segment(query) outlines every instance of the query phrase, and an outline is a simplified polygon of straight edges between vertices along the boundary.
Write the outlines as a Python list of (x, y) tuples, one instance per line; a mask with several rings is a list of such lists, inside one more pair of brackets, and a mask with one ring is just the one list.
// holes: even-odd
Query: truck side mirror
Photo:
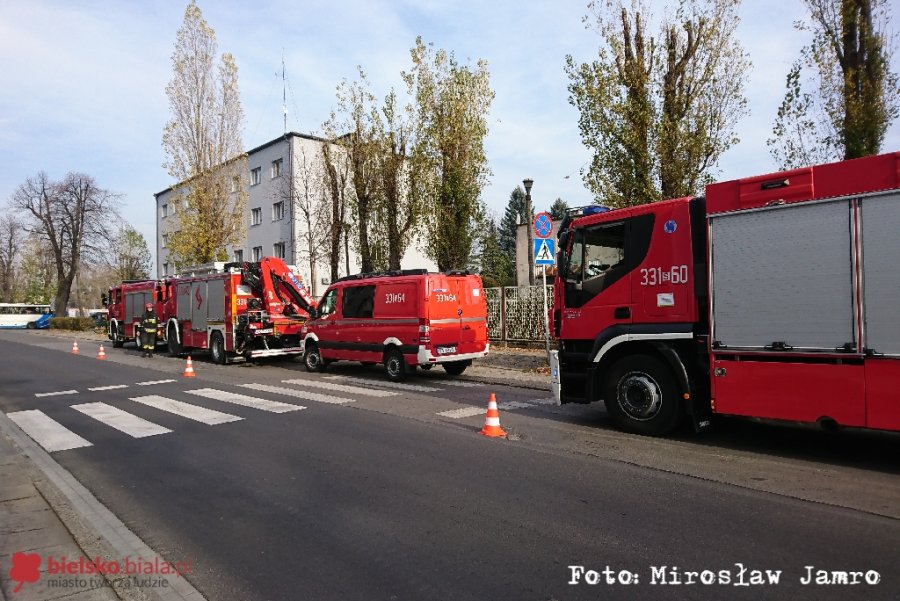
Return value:
[(101, 303), (103, 307), (108, 307), (109, 301), (107, 296), (105, 293), (101, 293)]

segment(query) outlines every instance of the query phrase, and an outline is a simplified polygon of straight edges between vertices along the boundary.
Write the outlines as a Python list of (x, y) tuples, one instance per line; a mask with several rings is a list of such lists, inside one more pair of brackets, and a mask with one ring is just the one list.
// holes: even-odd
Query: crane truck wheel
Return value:
[(617, 426), (625, 430), (640, 434), (653, 435), (665, 435), (677, 427), (683, 414), (682, 404), (672, 371), (660, 360), (648, 355), (636, 355), (621, 359), (612, 366), (603, 387), (605, 404), (610, 417)]
[(210, 345), (211, 356), (214, 363), (221, 365), (225, 365), (227, 362), (227, 354), (225, 348), (224, 340), (221, 333), (217, 331), (212, 334)]
[(326, 364), (321, 355), (317, 345), (313, 344), (307, 344), (304, 356), (304, 361), (308, 372), (324, 372), (326, 368)]
[(384, 360), (385, 373), (390, 381), (397, 382), (404, 380), (408, 372), (408, 367), (404, 358), (399, 349), (395, 348), (391, 348), (385, 353)]
[(178, 342), (176, 328), (171, 324), (168, 329), (167, 337), (168, 351), (170, 356), (174, 357), (178, 357), (183, 353), (182, 345)]

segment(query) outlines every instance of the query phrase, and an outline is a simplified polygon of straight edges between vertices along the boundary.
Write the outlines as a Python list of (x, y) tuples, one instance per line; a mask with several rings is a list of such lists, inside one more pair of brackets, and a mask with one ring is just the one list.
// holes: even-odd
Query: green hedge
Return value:
[(50, 328), (55, 329), (77, 331), (88, 331), (93, 330), (96, 324), (92, 318), (88, 317), (54, 317), (50, 319)]

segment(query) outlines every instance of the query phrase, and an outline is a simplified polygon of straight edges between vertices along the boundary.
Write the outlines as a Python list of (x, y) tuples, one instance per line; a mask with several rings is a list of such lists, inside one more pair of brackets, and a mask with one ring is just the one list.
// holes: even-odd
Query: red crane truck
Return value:
[(258, 262), (220, 263), (189, 269), (181, 275), (164, 279), (127, 283), (111, 288), (109, 295), (110, 326), (109, 335), (116, 347), (135, 339), (135, 323), (139, 321), (147, 302), (155, 302), (160, 325), (158, 340), (167, 345), (171, 355), (177, 356), (197, 350), (209, 350), (214, 363), (225, 364), (232, 355), (248, 359), (271, 356), (301, 354), (300, 329), (316, 305), (298, 278), (282, 260), (274, 257), (265, 257)]
[(705, 198), (681, 198), (614, 210), (594, 206), (564, 219), (558, 235), (559, 253), (551, 318), (559, 346), (555, 391), (561, 403), (604, 401), (611, 419), (623, 429), (655, 436), (669, 432), (687, 417), (698, 431), (710, 425), (713, 414), (719, 414), (900, 431), (900, 267), (900, 152), (707, 185)]

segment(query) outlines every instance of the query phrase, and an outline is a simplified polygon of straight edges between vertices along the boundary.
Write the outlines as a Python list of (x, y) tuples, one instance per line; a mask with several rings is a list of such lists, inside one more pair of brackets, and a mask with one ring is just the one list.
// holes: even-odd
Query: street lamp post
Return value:
[(534, 280), (533, 231), (533, 213), (532, 206), (531, 191), (533, 184), (533, 180), (527, 177), (523, 182), (525, 189), (525, 213), (524, 220), (527, 226), (527, 246), (526, 250), (528, 261), (528, 284), (534, 286)]

